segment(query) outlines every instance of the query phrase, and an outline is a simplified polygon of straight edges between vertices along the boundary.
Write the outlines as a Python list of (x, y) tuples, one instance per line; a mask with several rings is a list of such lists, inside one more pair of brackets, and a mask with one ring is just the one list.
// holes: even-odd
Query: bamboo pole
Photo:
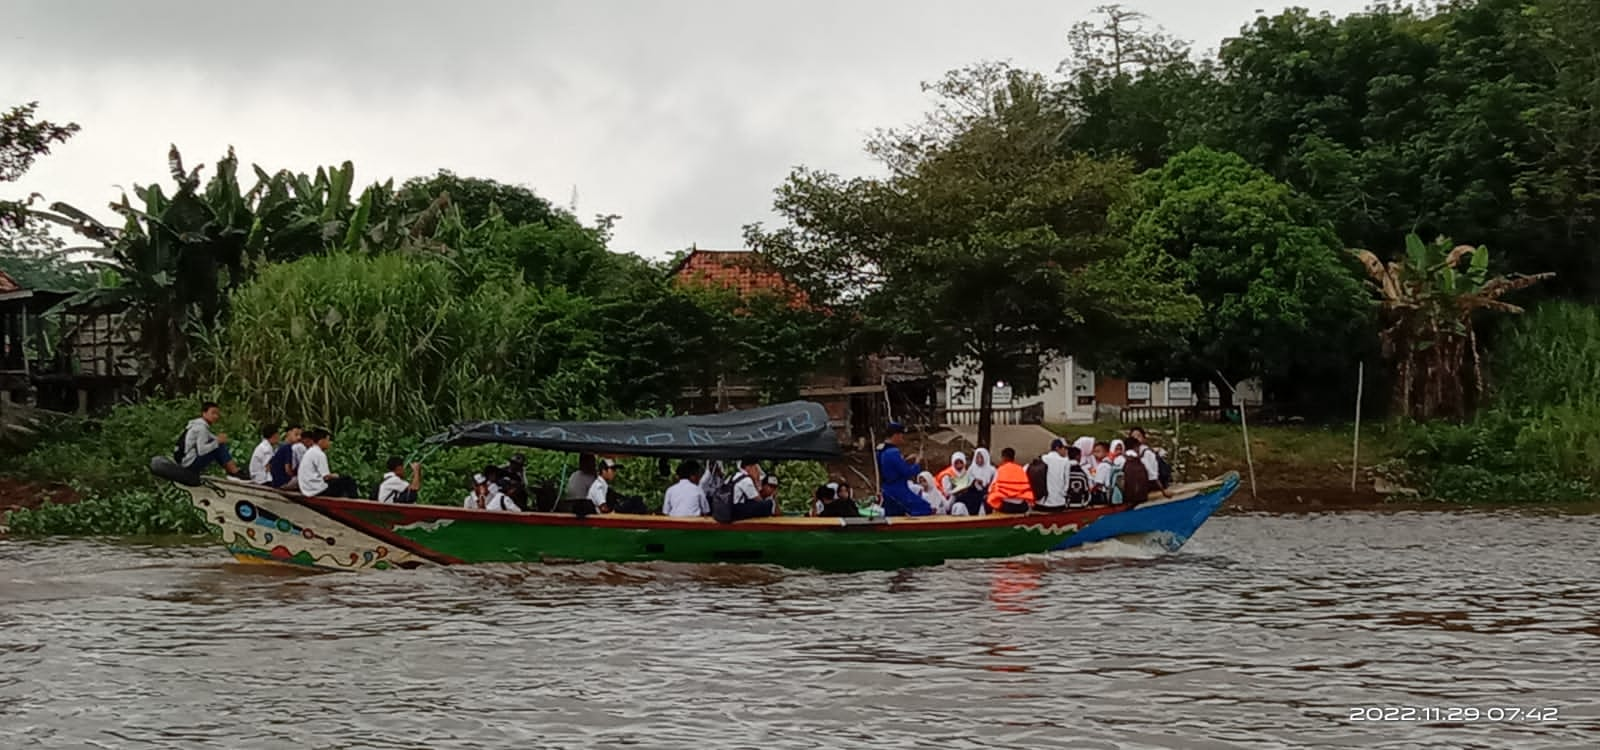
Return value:
[(1217, 373), (1225, 386), (1229, 388), (1230, 394), (1230, 400), (1239, 408), (1245, 453), (1250, 480), (1252, 500), (1257, 499), (1257, 487), (1250, 442), (1248, 434), (1248, 428), (1245, 404), (1239, 399), (1235, 385), (1229, 382), (1219, 369)]
[(1174, 428), (1173, 450), (1171, 462), (1177, 475), (1173, 477), (1174, 482), (1180, 481), (1188, 476), (1184, 467), (1181, 451), (1181, 411), (1173, 410)]
[(1362, 402), (1364, 389), (1364, 361), (1358, 364), (1358, 387), (1355, 406), (1355, 419), (1354, 428), (1351, 491), (1355, 492), (1357, 488), (1359, 468), (1359, 444)]

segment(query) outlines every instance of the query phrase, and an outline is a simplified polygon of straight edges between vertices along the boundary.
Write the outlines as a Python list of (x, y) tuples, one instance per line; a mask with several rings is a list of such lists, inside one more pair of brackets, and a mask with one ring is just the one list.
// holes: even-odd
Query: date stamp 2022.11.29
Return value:
[(1546, 706), (1491, 706), (1485, 707), (1463, 706), (1360, 706), (1348, 708), (1347, 720), (1365, 722), (1432, 722), (1448, 723), (1489, 722), (1522, 723), (1551, 723), (1559, 721), (1559, 708)]

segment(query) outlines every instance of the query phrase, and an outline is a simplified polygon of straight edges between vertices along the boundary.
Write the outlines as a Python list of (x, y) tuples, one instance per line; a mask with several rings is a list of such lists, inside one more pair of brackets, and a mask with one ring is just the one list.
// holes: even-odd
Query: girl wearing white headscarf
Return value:
[(1094, 437), (1086, 436), (1082, 436), (1074, 442), (1074, 446), (1079, 450), (1080, 456), (1079, 461), (1081, 466), (1088, 475), (1093, 476), (1096, 462), (1092, 454), (1095, 441)]
[(975, 450), (972, 463), (968, 469), (968, 476), (985, 490), (992, 486), (998, 471), (994, 465), (988, 449), (980, 447)]
[(1124, 455), (1125, 447), (1123, 440), (1119, 439), (1114, 439), (1111, 443), (1108, 458), (1115, 467), (1121, 468), (1124, 464), (1126, 459)]
[(935, 476), (939, 489), (947, 496), (952, 497), (958, 492), (970, 485), (971, 479), (968, 473), (968, 463), (966, 455), (962, 452), (957, 451), (952, 454), (949, 466)]

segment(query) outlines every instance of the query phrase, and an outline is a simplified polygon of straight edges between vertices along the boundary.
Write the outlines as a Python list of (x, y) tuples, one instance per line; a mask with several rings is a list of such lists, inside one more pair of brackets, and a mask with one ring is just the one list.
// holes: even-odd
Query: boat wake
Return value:
[(1064, 550), (1056, 551), (1049, 554), (1052, 559), (1136, 559), (1145, 560), (1168, 556), (1175, 545), (1171, 534), (1164, 532), (1152, 532), (1143, 534), (1129, 535), (1093, 542)]

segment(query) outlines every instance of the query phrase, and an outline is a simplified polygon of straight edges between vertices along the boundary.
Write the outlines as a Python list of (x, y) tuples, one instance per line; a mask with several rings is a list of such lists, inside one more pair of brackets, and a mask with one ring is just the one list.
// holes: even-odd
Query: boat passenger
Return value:
[(663, 507), (663, 513), (668, 516), (679, 517), (693, 517), (709, 515), (710, 511), (709, 503), (699, 484), (704, 473), (698, 461), (686, 460), (679, 464), (676, 474), (678, 481), (665, 492)]
[(848, 485), (838, 485), (833, 482), (820, 488), (818, 492), (822, 507), (818, 515), (822, 517), (839, 517), (852, 518), (861, 516), (860, 509), (849, 495), (848, 490)]
[(1111, 441), (1108, 457), (1114, 466), (1118, 468), (1122, 468), (1124, 464), (1125, 442), (1121, 439), (1115, 439)]
[(262, 440), (254, 449), (249, 464), (250, 481), (257, 484), (268, 485), (271, 481), (271, 476), (268, 465), (279, 441), (280, 431), (276, 425), (269, 425), (261, 429)]
[(590, 484), (585, 499), (575, 502), (575, 509), (580, 517), (591, 513), (606, 513), (612, 510), (609, 504), (610, 483), (615, 479), (619, 466), (616, 462), (610, 459), (603, 459), (595, 465), (596, 475)]
[(1159, 470), (1152, 450), (1145, 446), (1136, 438), (1131, 437), (1126, 441), (1127, 449), (1125, 455), (1123, 489), (1124, 502), (1136, 506), (1148, 500), (1151, 493), (1159, 491), (1164, 497), (1171, 497), (1171, 493), (1160, 484), (1158, 477)]
[(241, 473), (228, 448), (228, 436), (223, 433), (213, 433), (212, 426), (221, 419), (220, 407), (214, 402), (203, 403), (200, 416), (187, 423), (185, 430), (177, 444), (180, 464), (198, 475), (212, 464), (222, 466), (229, 476), (245, 478)]
[[(958, 451), (952, 454), (950, 466), (936, 476), (941, 490), (952, 501), (950, 515), (977, 515), (984, 503), (985, 493), (972, 476), (965, 454)], [(954, 508), (955, 504), (963, 506), (963, 512), (957, 513)]]
[(1078, 450), (1081, 456), (1080, 463), (1084, 471), (1092, 477), (1095, 469), (1095, 460), (1093, 456), (1094, 448), (1096, 441), (1092, 436), (1082, 436), (1072, 443)]
[(1093, 453), (1095, 461), (1095, 469), (1091, 476), (1091, 504), (1109, 504), (1113, 496), (1112, 484), (1116, 467), (1110, 456), (1110, 444), (1104, 441), (1097, 441), (1094, 446)]
[(933, 510), (935, 514), (945, 514), (949, 512), (950, 499), (941, 491), (933, 474), (924, 470), (918, 475), (916, 480), (920, 496)]
[(1065, 498), (1067, 507), (1084, 507), (1090, 503), (1092, 492), (1092, 485), (1090, 477), (1082, 465), (1082, 459), (1087, 457), (1079, 451), (1078, 447), (1074, 445), (1068, 449), (1068, 456), (1069, 462)]
[(326, 453), (331, 446), (331, 435), (327, 430), (314, 429), (303, 434), (312, 443), (298, 467), (298, 489), (306, 497), (320, 496), (342, 498), (357, 498), (362, 497), (353, 478), (337, 475), (331, 471)]
[(421, 463), (412, 463), (409, 481), (400, 475), (405, 466), (403, 460), (397, 456), (390, 456), (386, 463), (387, 472), (380, 482), (375, 499), (379, 502), (405, 504), (413, 504), (417, 502), (417, 494), (421, 484)]
[(517, 453), (511, 456), (507, 464), (500, 468), (502, 491), (514, 501), (523, 506), (527, 506), (526, 457), (521, 453)]
[(1056, 438), (1051, 441), (1050, 450), (1042, 455), (1041, 459), (1047, 467), (1046, 476), (1046, 494), (1037, 501), (1036, 505), (1041, 509), (1058, 510), (1064, 509), (1067, 504), (1066, 495), (1069, 467), (1073, 463), (1069, 457), (1069, 446), (1063, 438)]
[(564, 495), (565, 500), (575, 501), (587, 499), (591, 486), (597, 477), (596, 460), (593, 454), (579, 454), (577, 468), (567, 479)]
[(758, 490), (758, 496), (756, 500), (736, 504), (734, 508), (735, 519), (768, 517), (781, 515), (776, 497), (779, 486), (779, 478), (774, 474), (766, 474), (761, 481)]
[(292, 447), (294, 458), (294, 464), (297, 468), (303, 461), (305, 455), (315, 442), (307, 434), (308, 431), (302, 430), (300, 441)]
[(494, 486), (484, 474), (480, 473), (473, 476), (474, 487), (465, 499), (463, 508), (493, 511), (520, 512), (521, 508)]
[(1026, 513), (1035, 498), (1025, 468), (1016, 462), (1014, 449), (1008, 447), (1003, 450), (1000, 464), (996, 469), (995, 481), (989, 488), (988, 505), (992, 512), (1009, 513)]
[(952, 454), (949, 465), (938, 473), (935, 478), (940, 490), (947, 496), (953, 496), (959, 491), (970, 485), (971, 479), (967, 471), (967, 457), (963, 452), (957, 451)]
[(298, 490), (297, 465), (295, 448), (301, 445), (303, 434), (300, 424), (291, 423), (284, 432), (282, 441), (270, 459), (268, 468), (270, 477), (269, 486), (288, 491)]
[(904, 426), (891, 422), (888, 426), (888, 435), (877, 456), (881, 496), (884, 502), (885, 514), (891, 516), (921, 516), (933, 514), (933, 510), (915, 488), (914, 480), (923, 470), (916, 462), (917, 455), (903, 456), (900, 447), (904, 442)]
[(826, 501), (824, 497), (831, 499), (835, 497), (836, 490), (832, 484), (829, 483), (818, 486), (814, 493), (810, 510), (807, 514), (812, 517), (820, 517), (825, 506)]
[(986, 493), (995, 481), (997, 471), (990, 454), (987, 448), (980, 447), (975, 450), (973, 458), (967, 474), (972, 478), (974, 486)]
[(728, 515), (728, 520), (738, 520), (776, 515), (776, 502), (774, 498), (778, 484), (776, 476), (764, 474), (758, 460), (751, 458), (745, 458), (740, 461), (741, 472), (730, 480)]

